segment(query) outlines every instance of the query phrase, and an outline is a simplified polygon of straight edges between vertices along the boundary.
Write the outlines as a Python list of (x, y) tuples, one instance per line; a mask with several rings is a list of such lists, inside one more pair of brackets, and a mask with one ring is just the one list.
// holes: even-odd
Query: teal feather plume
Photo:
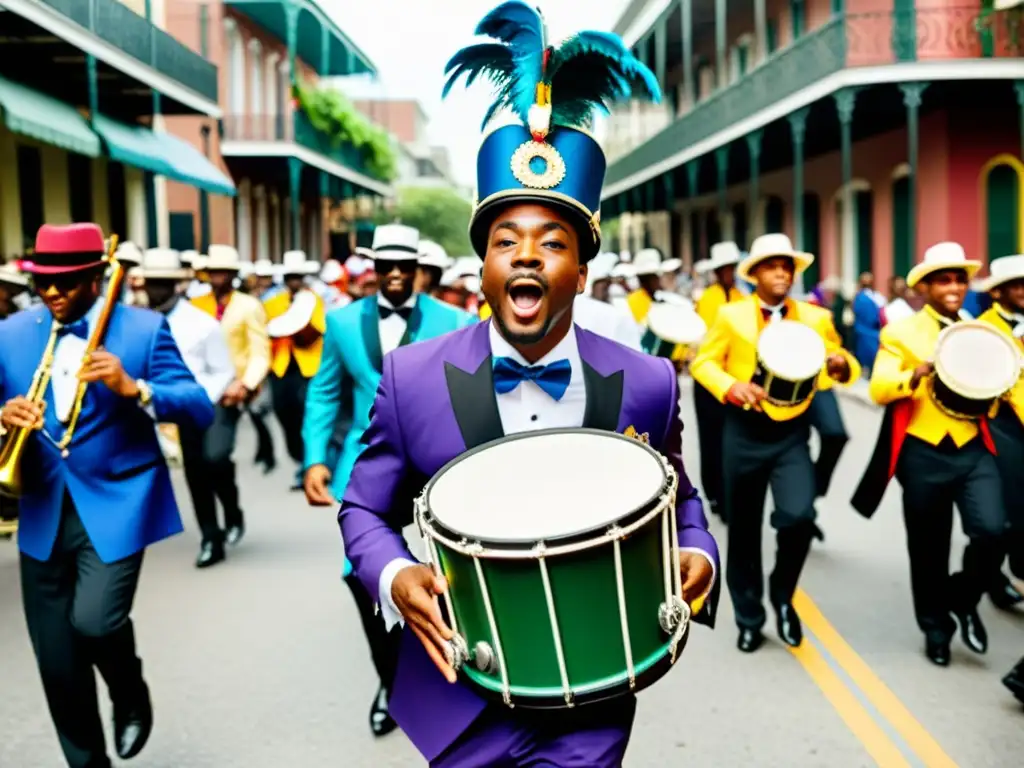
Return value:
[(627, 49), (619, 37), (611, 33), (589, 31), (577, 33), (556, 46), (548, 46), (546, 27), (540, 11), (522, 0), (507, 0), (489, 13), (477, 26), (476, 34), (492, 37), (500, 42), (471, 45), (455, 54), (445, 68), (446, 80), (442, 96), (447, 96), (457, 81), (465, 74), (467, 87), (483, 76), (494, 86), (494, 98), (484, 119), (484, 127), (500, 109), (509, 109), (525, 123), (536, 100), (537, 84), (543, 83), (551, 87), (552, 123), (573, 127), (590, 127), (595, 111), (607, 113), (614, 103), (637, 97), (659, 102), (661, 95), (655, 75)]

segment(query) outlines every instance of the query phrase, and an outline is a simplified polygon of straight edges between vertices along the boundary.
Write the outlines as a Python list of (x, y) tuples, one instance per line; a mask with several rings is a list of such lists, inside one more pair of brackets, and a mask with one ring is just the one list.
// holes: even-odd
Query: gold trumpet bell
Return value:
[(20, 498), (23, 490), (20, 464), (21, 456), (24, 450), (24, 445), (29, 435), (27, 429), (9, 433), (7, 440), (0, 451), (0, 496), (15, 499)]

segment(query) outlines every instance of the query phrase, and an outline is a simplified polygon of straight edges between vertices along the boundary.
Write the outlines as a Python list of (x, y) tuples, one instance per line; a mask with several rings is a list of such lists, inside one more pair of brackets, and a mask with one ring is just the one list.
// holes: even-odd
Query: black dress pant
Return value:
[(809, 421), (806, 414), (787, 422), (774, 422), (764, 414), (729, 406), (725, 415), (723, 435), (724, 461), (724, 500), (726, 516), (729, 522), (726, 575), (737, 623), (741, 628), (760, 629), (766, 621), (764, 606), (764, 575), (762, 561), (762, 531), (766, 494), (770, 485), (775, 508), (769, 522), (776, 531), (777, 548), (775, 565), (769, 579), (769, 598), (774, 605), (791, 602), (814, 535), (815, 501), (814, 469), (809, 452)]
[[(984, 591), (995, 581), (1002, 560), (1002, 537), (1006, 526), (1000, 479), (995, 459), (978, 438), (959, 448), (947, 437), (937, 446), (907, 435), (901, 448), (896, 474), (903, 490), (903, 504), (915, 615), (920, 629), (930, 640), (948, 643), (956, 629), (950, 611), (975, 609)], [(963, 530), (970, 542), (964, 553), (961, 571), (950, 577), (949, 566), (954, 503), (959, 510)]]
[(304, 467), (304, 448), (302, 436), (302, 430), (305, 408), (305, 403), (309, 380), (303, 376), (293, 356), (283, 377), (271, 375), (270, 380), (272, 401), (275, 413), (284, 433), (286, 449), (290, 457), (299, 465), (300, 469)]
[(844, 425), (836, 394), (832, 389), (817, 391), (808, 410), (811, 427), (818, 433), (820, 446), (818, 457), (815, 463), (815, 475), (816, 497), (826, 496), (838, 462), (849, 437)]
[(199, 430), (187, 425), (180, 425), (179, 432), (185, 476), (203, 541), (217, 544), (223, 541), (223, 531), (218, 522), (216, 502), (219, 498), (223, 508), (225, 528), (243, 525), (243, 516), (240, 506), (235, 467), (232, 458), (241, 411), (238, 407), (216, 405), (214, 423), (205, 430)]
[(97, 554), (69, 496), (65, 495), (62, 520), (51, 558), (43, 563), (22, 554), (20, 561), (22, 592), (26, 620), (50, 712), (65, 757), (70, 768), (109, 768), (97, 696), (93, 667), (97, 667), (107, 686), (112, 701), (132, 700), (143, 689), (142, 664), (136, 654), (134, 634), (130, 616), (143, 558), (142, 552), (114, 563), (104, 563)]
[(722, 513), (723, 455), (722, 432), (726, 409), (730, 407), (719, 402), (712, 393), (699, 383), (694, 381), (693, 388), (700, 454), (701, 485), (709, 504), (719, 512)]
[(372, 659), (382, 687), (390, 690), (394, 679), (402, 632), (401, 626), (397, 625), (388, 632), (382, 615), (375, 610), (375, 601), (367, 592), (355, 574), (349, 574), (344, 580), (351, 592), (356, 603), (366, 637), (370, 648)]
[(1011, 572), (1016, 578), (1024, 580), (1024, 429), (1019, 418), (1011, 408), (1005, 404), (1000, 407), (998, 417), (990, 422), (991, 433), (997, 450), (996, 461), (1003, 491), (1003, 499), (1006, 516), (1006, 530), (1003, 541), (1003, 549)]

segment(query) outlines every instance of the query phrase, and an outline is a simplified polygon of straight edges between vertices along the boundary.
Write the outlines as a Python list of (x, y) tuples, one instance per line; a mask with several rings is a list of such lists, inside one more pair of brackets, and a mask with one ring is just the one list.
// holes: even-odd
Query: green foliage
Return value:
[(382, 214), (377, 223), (397, 222), (419, 229), (422, 239), (431, 240), (442, 246), (451, 258), (473, 254), (468, 235), (469, 223), (472, 211), (472, 205), (449, 188), (398, 188), (396, 205), (390, 214)]
[(384, 181), (391, 182), (397, 175), (397, 161), (396, 152), (387, 132), (364, 117), (352, 104), (344, 94), (335, 89), (296, 83), (293, 88), (296, 101), (314, 128), (328, 138), (336, 148), (349, 143), (358, 152), (370, 174)]

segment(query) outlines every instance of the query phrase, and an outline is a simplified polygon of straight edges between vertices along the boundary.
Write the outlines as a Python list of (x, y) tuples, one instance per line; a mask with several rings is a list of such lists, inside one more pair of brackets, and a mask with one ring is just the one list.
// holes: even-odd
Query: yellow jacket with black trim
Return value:
[(745, 296), (739, 289), (734, 286), (727, 291), (718, 283), (714, 283), (703, 290), (694, 308), (709, 329), (712, 326), (721, 307), (737, 301), (743, 300)]
[[(722, 306), (700, 347), (697, 356), (690, 367), (692, 377), (724, 404), (728, 391), (735, 382), (751, 382), (758, 365), (757, 344), (761, 332), (765, 326), (759, 302), (755, 295)], [(827, 354), (841, 354), (849, 364), (850, 378), (844, 385), (849, 386), (861, 376), (861, 367), (855, 358), (841, 346), (829, 311), (787, 297), (786, 318), (806, 324), (817, 332), (824, 340)], [(787, 421), (802, 415), (809, 407), (813, 397), (793, 406), (777, 406), (767, 402), (761, 403), (765, 414), (775, 421)], [(824, 366), (816, 382), (819, 389), (829, 388), (833, 383)]]
[[(256, 391), (266, 377), (269, 369), (271, 348), (267, 328), (267, 316), (262, 304), (258, 299), (235, 290), (229, 298), (220, 321), (231, 358), (236, 370), (236, 375), (248, 390)], [(192, 299), (191, 303), (216, 319), (218, 306), (216, 298), (212, 292)]]
[[(977, 319), (983, 322), (987, 322), (1014, 339), (1015, 345), (1019, 353), (1024, 357), (1024, 340), (1013, 337), (1012, 328), (1008, 322), (1001, 316), (996, 307), (993, 306), (980, 315)], [(1017, 382), (1017, 383), (1004, 398), (1022, 423), (1024, 423), (1024, 375)]]
[(869, 390), (871, 398), (880, 405), (887, 405), (901, 399), (912, 399), (913, 407), (906, 433), (933, 445), (937, 445), (948, 435), (959, 448), (978, 436), (979, 427), (975, 421), (953, 418), (938, 407), (930, 393), (928, 377), (923, 377), (914, 390), (910, 386), (914, 370), (923, 363), (933, 360), (939, 335), (944, 325), (934, 310), (927, 306), (913, 315), (886, 325), (881, 329), (879, 350), (873, 366)]
[[(323, 351), (323, 335), (326, 329), (326, 309), (323, 301), (317, 294), (315, 307), (309, 324), (321, 335), (308, 347), (296, 347), (291, 338), (276, 338), (272, 340), (272, 353), (270, 370), (279, 378), (284, 376), (293, 356), (303, 377), (308, 379), (313, 377), (319, 368)], [(285, 314), (291, 305), (293, 295), (288, 291), (281, 291), (264, 302), (264, 308), (270, 320)]]

